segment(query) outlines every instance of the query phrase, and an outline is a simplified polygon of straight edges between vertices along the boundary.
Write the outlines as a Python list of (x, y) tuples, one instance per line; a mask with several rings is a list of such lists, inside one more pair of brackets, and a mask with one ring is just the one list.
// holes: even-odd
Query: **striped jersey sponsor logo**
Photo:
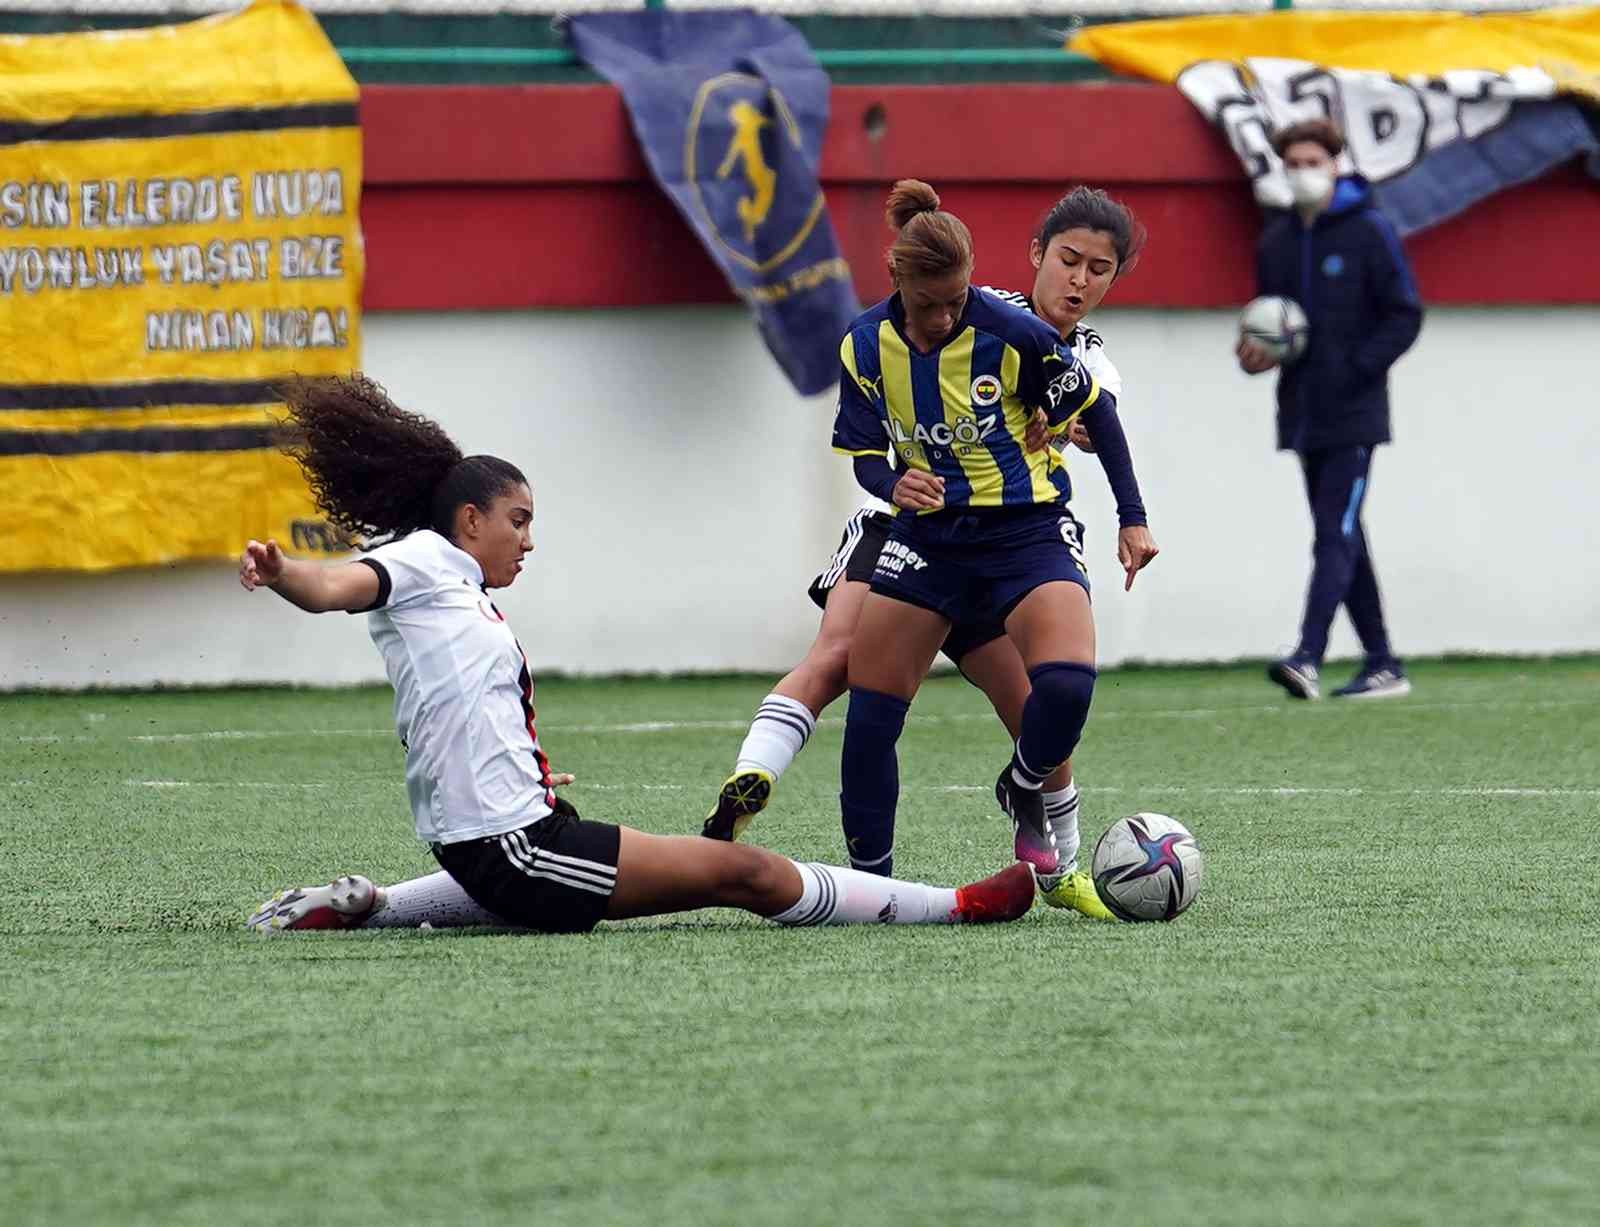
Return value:
[[(1009, 506), (1063, 501), (1070, 496), (1070, 484), (1056, 452), (1024, 446), (1033, 408), (1046, 407), (1058, 427), (1099, 395), (1093, 378), (1047, 325), (998, 297), (978, 291), (970, 294), (956, 330), (932, 350), (915, 347), (904, 334), (899, 299), (890, 297), (862, 314), (841, 343), (840, 407), (834, 422), (834, 448), (855, 456), (878, 454), (886, 440), (897, 467), (932, 473), (945, 481), (945, 506)], [(863, 392), (862, 378), (872, 384), (873, 394)]]

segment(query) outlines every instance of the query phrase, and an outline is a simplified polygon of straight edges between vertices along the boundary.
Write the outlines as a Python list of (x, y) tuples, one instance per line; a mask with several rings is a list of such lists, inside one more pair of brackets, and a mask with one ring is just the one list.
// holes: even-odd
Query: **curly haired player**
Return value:
[[(535, 725), (532, 681), (524, 653), (488, 592), (515, 582), (531, 549), (532, 492), (522, 471), (502, 458), (464, 455), (435, 422), (395, 406), (379, 386), (359, 376), (298, 381), (285, 391), (290, 417), (286, 447), (304, 469), (318, 504), (342, 529), (385, 542), (352, 562), (327, 566), (286, 558), (275, 542), (249, 541), (240, 560), (240, 582), (247, 591), (265, 587), (304, 611), (364, 613), (395, 693), (395, 714), (415, 828), (452, 882), (481, 909), (511, 924), (545, 932), (587, 931), (599, 922), (708, 907), (739, 907), (788, 926), (853, 923), (958, 923), (1016, 919), (1032, 905), (1033, 883), (1020, 864), (975, 884), (950, 890), (823, 865), (798, 863), (764, 849), (691, 837), (661, 836), (582, 818), (559, 798)], [(346, 876), (326, 886), (284, 892), (257, 912), (249, 924), (263, 931), (362, 924), (387, 900), (366, 879)]]

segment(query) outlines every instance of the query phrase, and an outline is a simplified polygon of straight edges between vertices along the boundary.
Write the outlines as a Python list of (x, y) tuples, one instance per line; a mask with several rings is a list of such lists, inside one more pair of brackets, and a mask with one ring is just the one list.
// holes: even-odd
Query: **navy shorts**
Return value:
[[(857, 511), (846, 524), (839, 546), (829, 564), (812, 582), (808, 594), (819, 608), (826, 608), (827, 595), (836, 584), (846, 581), (871, 583), (876, 562), (886, 542), (894, 516), (886, 512), (864, 508)], [(953, 624), (941, 650), (956, 665), (969, 653), (1003, 636), (1005, 632), (1003, 622), (997, 618)]]
[(1082, 556), (1082, 529), (1077, 520), (1060, 504), (1039, 504), (1025, 507), (971, 510), (956, 508), (916, 517), (897, 517), (873, 571), (872, 591), (937, 612), (956, 625), (987, 621), (1001, 623), (1026, 595), (1045, 584), (1062, 580), (1090, 588)]

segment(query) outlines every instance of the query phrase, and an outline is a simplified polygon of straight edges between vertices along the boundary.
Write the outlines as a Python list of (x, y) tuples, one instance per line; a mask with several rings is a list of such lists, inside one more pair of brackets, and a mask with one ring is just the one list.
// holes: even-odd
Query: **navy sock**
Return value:
[(887, 876), (892, 876), (892, 853), (898, 786), (896, 746), (910, 703), (891, 695), (863, 688), (851, 687), (842, 754), (840, 806), (847, 851), (853, 868)]
[(1031, 692), (1025, 704), (1012, 764), (1013, 777), (1025, 787), (1039, 788), (1047, 776), (1071, 755), (1079, 740), (1088, 715), (1097, 673), (1091, 665), (1057, 661), (1043, 663), (1030, 670)]

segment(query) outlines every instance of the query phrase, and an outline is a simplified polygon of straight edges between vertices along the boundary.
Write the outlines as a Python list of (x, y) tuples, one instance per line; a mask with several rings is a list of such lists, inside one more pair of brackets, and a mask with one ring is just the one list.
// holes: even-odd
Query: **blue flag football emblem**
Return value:
[(828, 110), (829, 82), (800, 33), (780, 19), (745, 11), (649, 11), (574, 15), (566, 26), (576, 54), (620, 89), (650, 169), (754, 315), (765, 343), (797, 390), (809, 395), (834, 387), (838, 376), (838, 341), (859, 309), (847, 264), (840, 255), (816, 173)]

